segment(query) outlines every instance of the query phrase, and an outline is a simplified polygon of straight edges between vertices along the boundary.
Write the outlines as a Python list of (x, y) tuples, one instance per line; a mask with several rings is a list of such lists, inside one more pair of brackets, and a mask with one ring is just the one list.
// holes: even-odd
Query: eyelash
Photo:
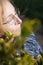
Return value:
[(11, 20), (8, 22), (2, 24), (8, 24), (12, 23), (12, 20), (14, 19)]
[[(10, 14), (9, 16), (10, 16), (8, 21), (4, 22), (3, 25), (6, 24), (10, 23), (13, 19), (14, 21), (14, 15)], [(18, 16), (18, 14), (16, 13), (14, 14)]]
[[(13, 19), (14, 21), (14, 16), (12, 16), (8, 18), (10, 19), (2, 24), (7, 24), (11, 22)], [(16, 15), (16, 14), (15, 13), (15, 15)]]

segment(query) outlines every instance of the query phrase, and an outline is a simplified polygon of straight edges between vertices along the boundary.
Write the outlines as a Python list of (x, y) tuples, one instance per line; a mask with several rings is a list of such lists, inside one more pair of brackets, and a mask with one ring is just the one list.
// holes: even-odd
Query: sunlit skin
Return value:
[(22, 35), (21, 34), (21, 25), (22, 21), (18, 16), (15, 10), (15, 9), (11, 3), (7, 0), (6, 0), (4, 6), (4, 10), (3, 23), (3, 28), (4, 32), (9, 31), (10, 33), (15, 35), (16, 36)]

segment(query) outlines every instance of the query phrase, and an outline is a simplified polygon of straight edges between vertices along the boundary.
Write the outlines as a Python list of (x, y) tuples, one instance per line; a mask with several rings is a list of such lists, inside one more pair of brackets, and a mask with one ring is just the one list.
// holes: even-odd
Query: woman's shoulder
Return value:
[(25, 42), (27, 41), (31, 41), (29, 42), (34, 41), (36, 40), (36, 35), (32, 32), (28, 37), (27, 35)]
[(24, 42), (24, 44), (29, 44), (38, 48), (40, 48), (40, 45), (36, 35), (32, 32), (26, 39)]
[(31, 35), (27, 37), (24, 43), (24, 49), (26, 52), (31, 54), (32, 56), (37, 57), (40, 53), (41, 51), (42, 53), (42, 50), (39, 44), (39, 42), (36, 38), (36, 36), (33, 32), (30, 34)]

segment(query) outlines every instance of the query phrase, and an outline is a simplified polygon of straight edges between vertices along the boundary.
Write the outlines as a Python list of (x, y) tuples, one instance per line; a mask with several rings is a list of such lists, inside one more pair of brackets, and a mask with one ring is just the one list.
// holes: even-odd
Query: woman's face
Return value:
[(12, 34), (14, 34), (14, 36), (19, 36), (21, 33), (21, 25), (22, 21), (18, 16), (14, 8), (10, 2), (8, 2), (6, 3), (4, 9), (5, 7), (4, 11), (4, 15), (3, 20), (4, 18), (3, 23), (3, 28), (4, 32), (8, 31)]

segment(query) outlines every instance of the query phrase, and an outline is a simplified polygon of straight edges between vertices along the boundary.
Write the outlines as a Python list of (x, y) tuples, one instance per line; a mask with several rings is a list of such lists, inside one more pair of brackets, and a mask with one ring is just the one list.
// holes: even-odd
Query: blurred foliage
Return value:
[(17, 7), (17, 9), (18, 7), (22, 15), (24, 15), (30, 18), (37, 18), (41, 20), (41, 21), (43, 25), (43, 0), (12, 0), (13, 4), (12, 2), (13, 6), (15, 4)]
[(31, 19), (33, 20), (24, 20), (21, 27), (22, 27), (22, 31), (20, 32), (22, 32), (22, 36), (25, 38), (26, 37), (32, 32), (36, 30), (40, 25), (40, 20), (36, 19)]
[[(22, 29), (21, 30), (22, 32), (20, 37), (16, 37), (13, 39), (14, 36), (12, 35), (7, 31), (5, 32), (6, 34), (6, 38), (4, 39), (5, 38), (0, 38), (0, 65), (43, 65), (43, 58), (40, 54), (37, 59), (34, 59), (31, 55), (26, 53), (24, 50), (23, 48), (22, 50), (22, 46), (24, 41), (28, 34), (29, 36), (33, 30), (34, 32), (34, 29), (40, 24), (36, 21), (38, 20), (27, 20), (22, 22), (24, 23), (21, 25)], [(20, 54), (19, 55), (18, 51), (20, 48), (20, 52), (19, 50)], [(35, 25), (36, 25), (36, 26), (35, 27)]]

